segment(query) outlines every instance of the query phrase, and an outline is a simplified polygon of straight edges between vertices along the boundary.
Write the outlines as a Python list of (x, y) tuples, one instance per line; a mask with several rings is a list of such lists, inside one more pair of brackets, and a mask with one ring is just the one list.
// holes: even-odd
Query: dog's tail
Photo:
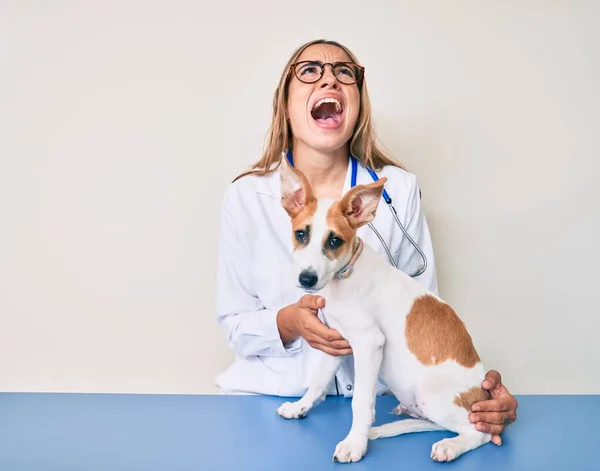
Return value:
[(386, 437), (391, 437), (402, 434), (429, 431), (438, 431), (447, 430), (447, 429), (427, 420), (413, 419), (405, 419), (370, 428), (369, 439), (375, 440), (374, 439)]

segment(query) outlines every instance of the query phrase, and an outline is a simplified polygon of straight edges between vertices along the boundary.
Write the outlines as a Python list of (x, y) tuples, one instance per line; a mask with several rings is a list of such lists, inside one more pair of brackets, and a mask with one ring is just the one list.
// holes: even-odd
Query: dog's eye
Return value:
[(337, 248), (341, 246), (343, 244), (343, 240), (338, 237), (332, 237), (329, 242), (330, 247), (333, 248)]
[(302, 243), (305, 242), (306, 238), (306, 232), (303, 230), (298, 230), (296, 231), (295, 232), (295, 236), (298, 241)]

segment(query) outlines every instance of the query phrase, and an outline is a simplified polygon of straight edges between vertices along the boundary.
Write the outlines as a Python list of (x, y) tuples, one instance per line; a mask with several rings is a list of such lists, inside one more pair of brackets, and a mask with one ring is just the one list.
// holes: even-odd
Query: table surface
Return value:
[[(506, 429), (501, 447), (489, 443), (460, 457), (452, 463), (435, 463), (429, 456), (431, 446), (435, 441), (455, 435), (450, 432), (425, 432), (371, 441), (366, 457), (360, 462), (349, 464), (333, 463), (332, 458), (336, 443), (345, 437), (351, 423), (351, 400), (343, 397), (329, 397), (302, 420), (285, 420), (276, 415), (275, 410), (284, 399), (270, 396), (135, 395), (102, 394), (4, 393), (0, 395), (0, 471), (138, 470), (255, 471), (392, 470), (483, 470), (487, 471), (556, 470), (567, 471), (598, 470), (597, 422), (600, 418), (600, 396), (519, 396), (518, 420)], [(377, 424), (399, 419), (390, 412), (396, 404), (394, 397), (379, 397), (377, 404)]]

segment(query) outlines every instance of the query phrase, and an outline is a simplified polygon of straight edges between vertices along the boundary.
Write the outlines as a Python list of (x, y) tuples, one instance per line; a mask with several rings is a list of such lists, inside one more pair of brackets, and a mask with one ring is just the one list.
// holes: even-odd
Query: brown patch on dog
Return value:
[[(316, 200), (313, 200), (307, 204), (298, 212), (297, 212), (295, 217), (291, 219), (292, 225), (292, 239), (295, 250), (303, 246), (295, 237), (295, 232), (298, 230), (306, 230), (308, 226), (310, 226), (315, 213), (317, 209), (317, 204)], [(310, 238), (310, 228), (307, 235)]]
[(326, 222), (327, 226), (334, 235), (344, 241), (344, 244), (337, 249), (328, 248), (326, 244), (329, 237), (329, 233), (325, 234), (322, 242), (325, 248), (324, 250), (325, 256), (331, 259), (341, 258), (347, 253), (352, 251), (353, 242), (356, 232), (349, 224), (342, 210), (342, 206), (340, 201), (335, 201), (329, 209), (326, 218)]
[(454, 400), (454, 404), (458, 406), (466, 409), (469, 413), (472, 412), (472, 405), (477, 402), (489, 400), (491, 397), (489, 392), (480, 388), (474, 387), (460, 394)]
[(423, 365), (435, 365), (450, 360), (454, 360), (461, 365), (467, 368), (471, 368), (481, 360), (475, 349), (471, 338), (463, 322), (449, 305), (440, 301), (431, 295), (426, 295), (416, 299), (406, 319), (405, 334), (408, 348)]

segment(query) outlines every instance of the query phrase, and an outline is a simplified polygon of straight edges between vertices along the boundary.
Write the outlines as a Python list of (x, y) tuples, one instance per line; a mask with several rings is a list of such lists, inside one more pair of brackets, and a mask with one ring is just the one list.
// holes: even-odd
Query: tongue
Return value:
[(334, 124), (338, 122), (337, 117), (325, 117), (323, 118), (317, 118), (316, 121), (320, 122), (318, 123), (330, 124)]
[(335, 112), (335, 104), (325, 103), (312, 113), (313, 118), (318, 121), (324, 123), (330, 124), (337, 123), (340, 117), (340, 113)]

